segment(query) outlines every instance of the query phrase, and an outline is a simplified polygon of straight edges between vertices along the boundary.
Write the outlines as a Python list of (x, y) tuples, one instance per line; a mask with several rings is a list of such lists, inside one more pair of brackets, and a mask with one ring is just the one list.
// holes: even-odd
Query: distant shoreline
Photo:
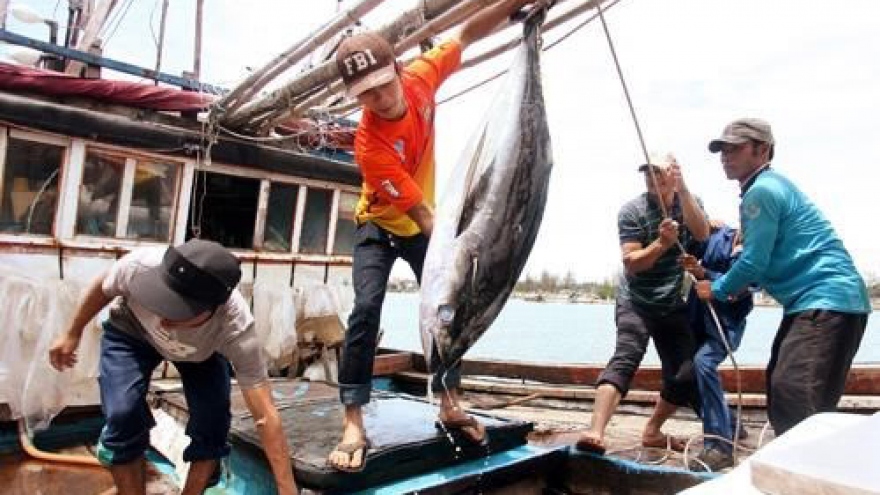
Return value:
[[(510, 297), (528, 302), (550, 303), (589, 304), (614, 304), (614, 299), (603, 299), (590, 295), (568, 294), (556, 292), (552, 293), (531, 293), (515, 292)], [(756, 298), (754, 304), (759, 307), (782, 307), (775, 300), (763, 300)], [(871, 302), (872, 309), (876, 310), (880, 310), (880, 299), (872, 299)], [(417, 290), (395, 290), (389, 289), (388, 292), (397, 293), (417, 293)]]

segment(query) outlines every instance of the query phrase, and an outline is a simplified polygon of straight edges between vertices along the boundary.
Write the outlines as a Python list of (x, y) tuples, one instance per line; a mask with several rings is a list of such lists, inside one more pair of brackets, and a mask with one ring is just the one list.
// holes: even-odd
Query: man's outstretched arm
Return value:
[(472, 17), (463, 23), (460, 28), (453, 36), (461, 44), (462, 49), (484, 37), (491, 33), (499, 24), (525, 5), (537, 2), (534, 0), (501, 0), (489, 6), (485, 7)]

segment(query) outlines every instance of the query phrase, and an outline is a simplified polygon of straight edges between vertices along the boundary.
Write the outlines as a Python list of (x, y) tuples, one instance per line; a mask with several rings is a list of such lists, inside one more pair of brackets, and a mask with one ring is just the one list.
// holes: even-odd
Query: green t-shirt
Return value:
[[(652, 267), (636, 274), (621, 274), (617, 296), (619, 300), (629, 302), (635, 309), (650, 314), (662, 315), (683, 307), (686, 303), (683, 292), (684, 272), (678, 261), (680, 250), (675, 245), (661, 255)], [(621, 206), (618, 216), (618, 231), (620, 244), (638, 242), (644, 247), (656, 240), (659, 234), (659, 227), (664, 217), (660, 206), (654, 198), (646, 192)], [(680, 203), (677, 196), (669, 212), (669, 216), (679, 223), (679, 240), (683, 246), (688, 247), (693, 240), (693, 236), (685, 226)], [(702, 208), (702, 203), (697, 198), (697, 202)]]

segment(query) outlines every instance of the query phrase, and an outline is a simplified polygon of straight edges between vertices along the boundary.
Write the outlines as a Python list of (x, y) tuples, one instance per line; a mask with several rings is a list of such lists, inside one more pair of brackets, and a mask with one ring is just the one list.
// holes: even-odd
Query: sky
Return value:
[[(880, 238), (872, 199), (878, 194), (880, 158), (875, 155), (880, 136), (880, 2), (861, 0), (833, 3), (817, 3), (789, 0), (622, 0), (606, 12), (606, 20), (648, 149), (675, 153), (690, 189), (702, 198), (709, 216), (737, 224), (738, 187), (724, 176), (718, 156), (707, 152), (707, 145), (730, 120), (748, 115), (770, 121), (777, 143), (773, 167), (791, 178), (820, 208), (840, 235), (862, 273), (871, 280), (880, 275), (880, 258), (876, 245)], [(596, 20), (542, 54), (542, 76), (555, 165), (542, 226), (524, 274), (571, 273), (580, 281), (603, 281), (621, 270), (616, 221), (619, 206), (644, 191), (643, 179), (635, 168), (645, 160), (601, 24)], [(206, 0), (201, 79), (228, 88), (328, 20), (337, 9), (337, 1), (241, 0)], [(504, 86), (500, 79), (440, 106), (437, 112), (438, 193), (494, 94)], [(105, 56), (153, 68), (161, 0), (120, 1), (125, 15), (106, 43)], [(192, 68), (194, 0), (170, 0), (162, 71), (176, 74)], [(456, 93), (509, 65), (510, 54), (454, 76), (442, 87), (437, 99)], [(363, 20), (366, 27), (381, 27), (397, 12), (416, 6), (418, 0), (389, 0)], [(11, 0), (28, 6), (65, 24), (66, 0)], [(46, 40), (47, 26), (23, 24), (10, 17), (9, 30)], [(544, 34), (545, 47), (571, 29), (584, 17)], [(479, 54), (488, 43), (477, 43), (466, 55)], [(393, 276), (408, 277), (406, 266), (398, 266)]]

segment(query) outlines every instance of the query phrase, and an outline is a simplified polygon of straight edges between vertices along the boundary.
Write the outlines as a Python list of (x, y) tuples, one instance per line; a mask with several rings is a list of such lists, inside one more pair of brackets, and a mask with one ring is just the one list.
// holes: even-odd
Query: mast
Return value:
[[(79, 51), (88, 52), (93, 43), (97, 40), (101, 29), (115, 6), (117, 0), (105, 0), (96, 7), (90, 11), (83, 35), (73, 48)], [(65, 71), (67, 74), (78, 75), (84, 64), (78, 61), (70, 60)]]
[(204, 0), (196, 0), (196, 7), (195, 32), (194, 48), (193, 75), (194, 80), (200, 80), (201, 76), (201, 63), (202, 41), (203, 13)]
[[(155, 72), (160, 73), (162, 54), (163, 50), (167, 13), (169, 0), (163, 0), (160, 22), (160, 26), (159, 37), (157, 45)], [(154, 80), (156, 86), (158, 84), (158, 79)]]
[(0, 0), (0, 29), (6, 29), (6, 21), (8, 8), (9, 0)]

